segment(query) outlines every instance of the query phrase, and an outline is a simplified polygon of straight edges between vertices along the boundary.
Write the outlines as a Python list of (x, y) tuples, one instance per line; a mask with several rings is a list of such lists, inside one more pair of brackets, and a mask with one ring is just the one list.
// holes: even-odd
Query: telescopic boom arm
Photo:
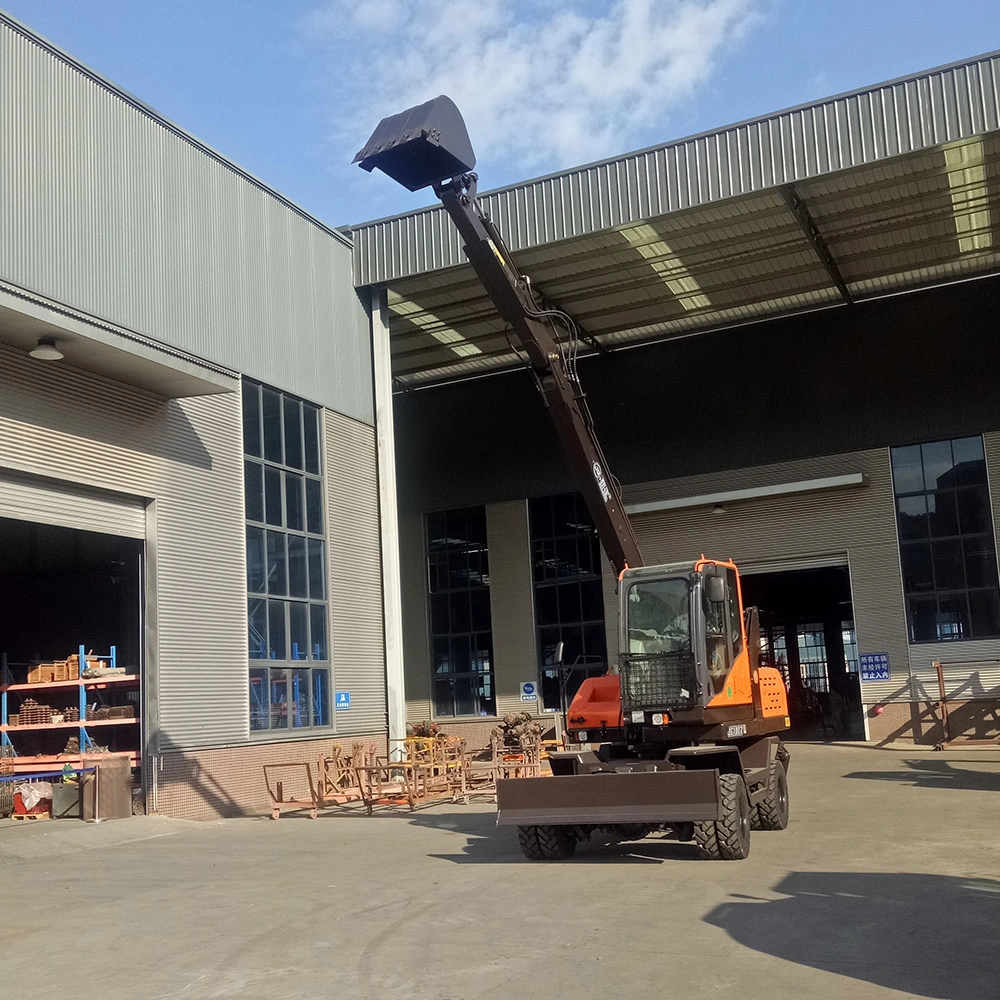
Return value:
[(606, 552), (616, 571), (642, 565), (642, 558), (615, 479), (609, 473), (583, 392), (555, 334), (555, 323), (561, 323), (571, 335), (576, 331), (571, 317), (558, 310), (543, 309), (526, 278), (520, 274), (495, 226), (476, 201), (476, 175), (470, 171), (476, 161), (460, 113), (448, 98), (442, 97), (382, 121), (355, 161), (368, 170), (378, 167), (413, 191), (431, 185), (462, 236), (466, 255), (501, 317), (507, 322), (525, 354)]

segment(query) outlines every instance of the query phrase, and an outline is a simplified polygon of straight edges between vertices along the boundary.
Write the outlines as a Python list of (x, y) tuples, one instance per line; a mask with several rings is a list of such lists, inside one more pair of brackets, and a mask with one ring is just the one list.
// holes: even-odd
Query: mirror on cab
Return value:
[(714, 575), (705, 577), (705, 592), (708, 599), (711, 603), (717, 604), (724, 603), (726, 595), (726, 589), (724, 577)]

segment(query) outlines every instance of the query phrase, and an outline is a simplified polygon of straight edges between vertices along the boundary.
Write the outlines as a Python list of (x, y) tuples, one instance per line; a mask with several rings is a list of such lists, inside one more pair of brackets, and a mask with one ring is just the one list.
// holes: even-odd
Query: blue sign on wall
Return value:
[(349, 691), (336, 691), (335, 703), (336, 711), (348, 711), (351, 707), (351, 695)]
[(886, 681), (890, 680), (889, 659), (887, 653), (874, 653), (870, 654), (860, 654), (859, 661), (861, 680), (866, 682), (873, 681)]

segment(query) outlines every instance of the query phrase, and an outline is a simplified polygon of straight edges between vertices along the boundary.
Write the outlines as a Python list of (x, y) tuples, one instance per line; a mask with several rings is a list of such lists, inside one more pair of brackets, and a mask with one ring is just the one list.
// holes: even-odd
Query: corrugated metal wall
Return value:
[(369, 423), (373, 421), (370, 336), (364, 312), (353, 287), (350, 245), (345, 240), (304, 215), (244, 173), (63, 58), (0, 18), (0, 120), (4, 124), (0, 161), (0, 278), (210, 361), (247, 374)]
[(525, 710), (534, 712), (541, 709), (541, 702), (522, 703), (520, 699), (520, 683), (528, 681), (538, 683), (538, 673), (534, 617), (534, 594), (527, 504), (524, 500), (490, 505), (486, 509), (490, 572), (490, 594), (494, 665), (498, 715)]
[(19, 473), (0, 468), (0, 507), (2, 517), (142, 539), (146, 537), (146, 504), (142, 499)]
[(247, 738), (246, 595), (240, 411), (238, 392), (171, 402), (61, 364), (40, 364), (18, 350), (0, 345), (0, 467), (113, 491), (152, 501), (149, 554), (156, 567), (156, 589), (147, 594), (159, 638), (148, 663), (147, 691), (158, 696), (158, 714), (150, 718), (147, 739), (154, 752), (224, 744)]
[[(994, 54), (732, 126), (478, 196), (481, 203), (514, 251), (642, 220), (700, 204), (781, 185), (1000, 128), (1000, 55)], [(355, 231), (355, 274), (359, 286), (464, 263), (460, 238), (439, 206), (360, 226)]]
[(371, 734), (386, 730), (386, 697), (377, 468), (375, 434), (373, 427), (325, 410), (324, 456), (330, 584), (331, 646), (334, 690), (351, 692), (351, 710), (333, 713), (336, 735)]

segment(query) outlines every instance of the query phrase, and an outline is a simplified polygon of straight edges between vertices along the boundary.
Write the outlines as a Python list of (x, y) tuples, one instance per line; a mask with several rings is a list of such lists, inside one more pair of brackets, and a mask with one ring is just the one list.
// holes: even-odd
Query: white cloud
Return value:
[(327, 0), (301, 24), (304, 36), (327, 49), (330, 60), (334, 137), (353, 151), (361, 146), (381, 118), (445, 92), (463, 111), (479, 160), (501, 161), (523, 171), (558, 169), (627, 150), (637, 137), (651, 129), (668, 139), (670, 115), (709, 78), (720, 55), (738, 43), (755, 20), (758, 0), (441, 0)]

